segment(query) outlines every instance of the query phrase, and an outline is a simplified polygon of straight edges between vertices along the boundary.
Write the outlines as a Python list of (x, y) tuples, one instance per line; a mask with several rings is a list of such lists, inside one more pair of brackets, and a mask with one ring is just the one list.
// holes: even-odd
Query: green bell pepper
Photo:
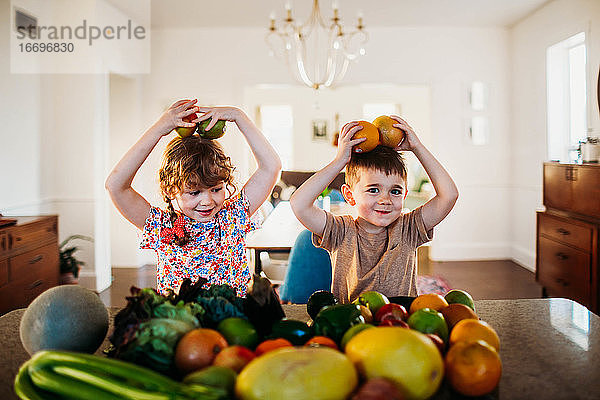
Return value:
[(365, 320), (361, 312), (360, 306), (355, 304), (337, 304), (335, 305), (323, 307), (314, 320), (314, 327), (316, 335), (326, 336), (334, 340), (339, 345), (343, 336), (347, 329), (356, 324), (365, 323)]

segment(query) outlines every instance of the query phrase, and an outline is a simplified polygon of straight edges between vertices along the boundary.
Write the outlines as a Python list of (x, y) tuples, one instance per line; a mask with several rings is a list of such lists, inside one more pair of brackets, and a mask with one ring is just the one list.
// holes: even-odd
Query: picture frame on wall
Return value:
[(317, 119), (319, 120), (313, 120), (312, 123), (312, 139), (315, 140), (323, 140), (327, 141), (328, 139), (328, 126), (327, 120), (321, 119)]

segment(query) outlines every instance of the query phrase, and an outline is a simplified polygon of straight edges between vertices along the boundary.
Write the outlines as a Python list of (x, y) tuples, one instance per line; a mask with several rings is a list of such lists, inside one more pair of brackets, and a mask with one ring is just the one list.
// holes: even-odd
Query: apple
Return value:
[(371, 311), (372, 315), (376, 315), (379, 309), (386, 304), (390, 303), (388, 298), (384, 295), (378, 292), (374, 291), (366, 291), (361, 293), (354, 303), (365, 306)]
[(229, 368), (236, 372), (241, 371), (251, 360), (255, 358), (255, 353), (246, 347), (238, 345), (234, 345), (225, 348), (218, 353), (213, 362), (213, 365), (225, 367)]
[(384, 115), (378, 117), (373, 121), (373, 125), (377, 127), (379, 131), (381, 139), (381, 144), (393, 148), (397, 147), (402, 141), (404, 139), (405, 133), (404, 131), (392, 125), (399, 123), (397, 121), (388, 116)]
[(210, 130), (206, 131), (206, 129), (212, 119), (213, 118), (208, 119), (200, 122), (197, 129), (199, 136), (205, 139), (217, 139), (221, 137), (225, 134), (225, 120), (218, 120), (214, 126)]
[[(197, 125), (197, 124), (192, 127), (179, 127), (175, 128), (175, 130), (180, 137), (184, 138), (190, 136), (196, 131)], [(183, 122), (191, 122), (195, 119), (196, 119), (198, 114), (194, 113), (189, 115), (182, 118)]]
[(408, 318), (408, 313), (405, 307), (401, 305), (393, 303), (389, 303), (382, 306), (375, 315), (375, 320), (380, 323), (385, 317), (389, 315), (396, 319), (404, 321)]
[(429, 333), (427, 334), (426, 334), (434, 343), (442, 355), (444, 354), (445, 345), (443, 340), (437, 334)]
[(382, 327), (389, 326), (395, 326), (405, 328), (410, 328), (408, 324), (404, 321), (402, 320), (396, 319), (390, 315), (385, 317), (384, 318), (381, 322), (380, 322), (378, 326)]

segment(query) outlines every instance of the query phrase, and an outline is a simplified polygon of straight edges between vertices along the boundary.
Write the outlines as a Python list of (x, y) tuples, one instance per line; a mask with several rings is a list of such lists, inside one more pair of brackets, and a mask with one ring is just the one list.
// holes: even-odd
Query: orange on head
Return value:
[(457, 303), (452, 303), (447, 306), (440, 311), (444, 317), (448, 326), (449, 331), (460, 321), (464, 319), (478, 319), (478, 317), (474, 311), (469, 307), (463, 304)]
[(494, 329), (487, 323), (483, 321), (475, 319), (463, 319), (454, 326), (451, 332), (449, 342), (450, 346), (456, 343), (464, 341), (471, 342), (481, 340), (486, 342), (497, 351), (499, 351), (500, 345), (500, 340), (498, 335)]
[(292, 343), (286, 339), (282, 338), (278, 338), (276, 339), (268, 339), (259, 344), (256, 348), (255, 351), (256, 356), (259, 356), (263, 354), (281, 347), (293, 347)]
[(455, 390), (463, 395), (472, 396), (479, 396), (487, 394), (494, 390), (501, 378), (502, 366), (500, 358), (496, 350), (486, 342), (479, 340), (480, 341), (470, 342), (463, 341), (457, 343), (448, 350), (445, 359), (445, 375), (446, 379)]
[(358, 121), (358, 124), (364, 128), (355, 133), (352, 139), (358, 139), (364, 137), (368, 139), (364, 141), (355, 146), (355, 151), (360, 148), (363, 152), (367, 152), (371, 151), (380, 144), (380, 137), (379, 130), (374, 125), (369, 122), (365, 121)]
[(212, 329), (198, 328), (187, 332), (177, 343), (174, 360), (177, 367), (181, 372), (186, 373), (193, 372), (211, 364), (219, 352), (224, 348), (228, 346), (226, 339), (218, 332)]
[(390, 147), (395, 148), (401, 143), (404, 138), (405, 134), (403, 130), (393, 126), (393, 125), (398, 123), (397, 121), (388, 116), (385, 115), (377, 117), (373, 122), (373, 125), (376, 126), (380, 133), (381, 137), (381, 144)]
[(438, 294), (434, 293), (429, 293), (420, 295), (414, 299), (410, 306), (409, 313), (410, 314), (419, 309), (428, 308), (439, 311), (448, 306), (448, 304), (444, 297)]
[(314, 337), (310, 339), (306, 342), (304, 346), (317, 347), (323, 346), (332, 348), (336, 350), (338, 350), (338, 348), (336, 344), (333, 340), (328, 337), (324, 336), (314, 336)]

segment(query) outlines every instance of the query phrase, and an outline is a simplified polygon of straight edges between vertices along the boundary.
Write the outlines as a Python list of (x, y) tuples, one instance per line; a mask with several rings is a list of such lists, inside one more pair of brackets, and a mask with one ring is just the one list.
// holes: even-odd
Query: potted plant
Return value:
[(66, 246), (73, 240), (79, 239), (93, 242), (93, 238), (83, 235), (71, 235), (64, 240), (59, 246), (60, 274), (61, 272), (60, 284), (74, 284), (78, 283), (78, 277), (80, 269), (84, 262), (75, 258), (74, 254), (79, 248), (75, 246)]

